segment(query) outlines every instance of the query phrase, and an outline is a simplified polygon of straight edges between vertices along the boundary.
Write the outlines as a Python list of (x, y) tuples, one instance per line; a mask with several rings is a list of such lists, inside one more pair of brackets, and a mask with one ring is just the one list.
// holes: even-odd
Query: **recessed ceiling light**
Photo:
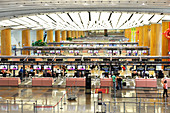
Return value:
[(142, 5), (145, 5), (145, 3), (142, 3)]
[(44, 6), (49, 6), (46, 2)]
[(23, 7), (23, 5), (18, 6), (21, 7)]

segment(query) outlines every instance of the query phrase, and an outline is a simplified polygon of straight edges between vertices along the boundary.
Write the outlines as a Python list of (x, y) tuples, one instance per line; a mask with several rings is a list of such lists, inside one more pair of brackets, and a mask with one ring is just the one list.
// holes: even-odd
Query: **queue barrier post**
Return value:
[(23, 113), (23, 100), (21, 100), (21, 113)]
[(62, 97), (61, 99), (61, 108), (59, 109), (63, 109), (62, 104)]
[(34, 113), (36, 113), (35, 108), (35, 103), (33, 103), (33, 109)]

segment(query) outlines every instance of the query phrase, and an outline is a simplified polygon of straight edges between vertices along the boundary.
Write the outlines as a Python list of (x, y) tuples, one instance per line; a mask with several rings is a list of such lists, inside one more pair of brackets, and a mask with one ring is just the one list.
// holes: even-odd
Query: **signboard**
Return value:
[(116, 71), (121, 70), (121, 69), (120, 65), (112, 65), (111, 68), (112, 71)]
[(100, 65), (100, 69), (104, 71), (109, 71), (110, 65)]

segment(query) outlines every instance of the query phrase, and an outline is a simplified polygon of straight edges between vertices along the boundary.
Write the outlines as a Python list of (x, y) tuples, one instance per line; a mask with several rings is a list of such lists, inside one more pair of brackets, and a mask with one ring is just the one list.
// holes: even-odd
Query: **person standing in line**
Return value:
[(168, 87), (166, 79), (164, 82), (163, 89), (164, 89), (163, 96), (163, 98), (166, 92), (166, 97), (169, 97), (167, 91)]
[(113, 87), (115, 91), (116, 89), (116, 76), (114, 74), (112, 77), (113, 83)]

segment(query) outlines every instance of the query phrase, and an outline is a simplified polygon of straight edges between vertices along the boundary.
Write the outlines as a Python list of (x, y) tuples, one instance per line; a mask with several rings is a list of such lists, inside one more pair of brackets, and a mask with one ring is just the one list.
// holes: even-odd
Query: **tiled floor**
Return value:
[[(41, 87), (27, 88), (5, 87), (1, 87), (0, 90), (0, 98), (1, 96), (0, 105), (0, 113), (59, 113), (57, 112), (66, 113), (94, 113), (95, 108), (95, 112), (100, 111), (105, 111), (109, 113), (109, 111), (112, 113), (120, 113), (125, 111), (127, 113), (135, 113), (141, 111), (141, 113), (154, 113), (154, 103), (152, 102), (160, 102), (155, 104), (155, 113), (164, 113), (166, 108), (166, 113), (170, 113), (170, 103), (161, 103), (164, 102), (170, 102), (170, 98), (162, 98), (162, 90), (150, 89), (127, 90), (117, 90), (115, 95), (113, 90), (112, 92), (114, 93), (103, 94), (103, 101), (105, 101), (106, 102), (102, 105), (98, 105), (98, 94), (95, 94), (95, 89), (92, 89), (91, 94), (85, 94), (85, 89), (81, 88), (72, 88), (62, 100), (62, 107), (61, 105), (61, 101), (55, 108), (55, 109), (50, 107), (46, 108), (40, 108), (34, 109), (34, 103), (38, 106), (53, 106), (57, 104), (63, 95), (64, 94), (66, 93), (66, 89), (57, 88)], [(71, 95), (72, 95), (75, 94), (77, 98), (76, 99), (71, 101), (66, 99)], [(170, 94), (170, 89), (169, 91), (169, 96)], [(143, 102), (147, 102), (148, 103), (143, 103)], [(23, 105), (23, 110), (22, 107), (22, 103)], [(141, 104), (138, 103), (141, 102)], [(111, 103), (108, 102), (110, 101)], [(122, 103), (125, 102), (127, 103)], [(59, 109), (62, 108), (64, 109)]]

